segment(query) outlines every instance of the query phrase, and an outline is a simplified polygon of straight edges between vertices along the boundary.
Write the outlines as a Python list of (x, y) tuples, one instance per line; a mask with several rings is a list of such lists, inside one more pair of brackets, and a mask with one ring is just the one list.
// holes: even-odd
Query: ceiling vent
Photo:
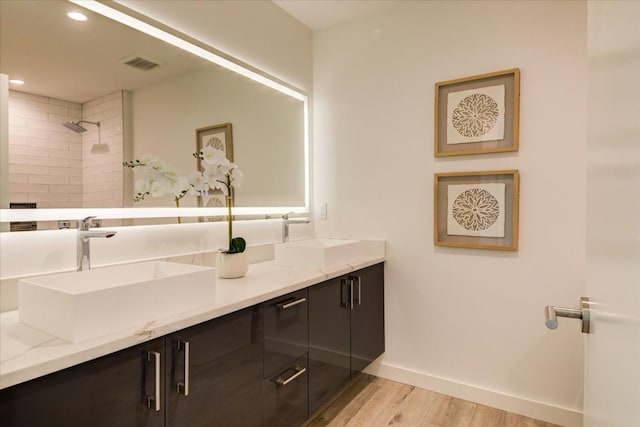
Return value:
[(159, 64), (150, 59), (139, 56), (134, 56), (136, 57), (128, 58), (122, 61), (124, 64), (135, 68), (144, 71), (148, 71), (160, 65)]

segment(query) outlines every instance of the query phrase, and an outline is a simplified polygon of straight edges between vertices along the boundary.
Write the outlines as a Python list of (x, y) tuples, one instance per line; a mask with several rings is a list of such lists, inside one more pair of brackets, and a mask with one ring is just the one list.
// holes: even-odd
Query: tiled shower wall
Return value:
[(80, 104), (9, 90), (9, 202), (36, 202), (39, 208), (58, 208), (79, 207), (82, 202), (82, 137), (61, 125), (70, 120), (76, 121), (81, 119), (81, 108)]
[(123, 207), (123, 201), (123, 108), (122, 91), (114, 93), (83, 104), (82, 109), (83, 120), (101, 123), (99, 136), (95, 125), (87, 125), (88, 132), (83, 133), (82, 167), (83, 189), (82, 207)]
[[(15, 91), (9, 91), (9, 202), (36, 202), (39, 208), (106, 207), (121, 207), (123, 182), (122, 154), (123, 150), (123, 112), (121, 91), (81, 104)], [(88, 132), (78, 134), (62, 126), (66, 121), (86, 120), (94, 122), (101, 121), (100, 134), (96, 125), (84, 124)], [(38, 223), (38, 228), (55, 228), (57, 224)]]

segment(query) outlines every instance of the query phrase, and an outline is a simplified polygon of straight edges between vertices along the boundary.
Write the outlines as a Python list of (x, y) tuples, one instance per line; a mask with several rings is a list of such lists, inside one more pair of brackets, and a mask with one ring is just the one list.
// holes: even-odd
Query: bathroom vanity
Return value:
[[(216, 281), (216, 303), (206, 307), (156, 322), (142, 330), (128, 331), (78, 344), (58, 340), (48, 341), (2, 363), (3, 388), (0, 392), (0, 424), (15, 426), (201, 426), (297, 426), (332, 399), (355, 373), (359, 372), (384, 351), (384, 258), (369, 256), (355, 264), (334, 268), (331, 272), (303, 271), (277, 265), (272, 261), (252, 265), (249, 274), (244, 279)], [(13, 330), (11, 314), (3, 313), (3, 331)], [(54, 367), (66, 363), (70, 366), (59, 370)]]

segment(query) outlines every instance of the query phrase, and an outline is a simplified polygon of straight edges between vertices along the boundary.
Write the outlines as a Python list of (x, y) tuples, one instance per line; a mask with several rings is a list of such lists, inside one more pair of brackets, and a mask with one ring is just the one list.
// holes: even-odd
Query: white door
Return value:
[(589, 1), (589, 106), (587, 164), (587, 277), (585, 295), (591, 299), (591, 333), (586, 335), (584, 425), (590, 427), (607, 427), (640, 426), (640, 1), (597, 1)]

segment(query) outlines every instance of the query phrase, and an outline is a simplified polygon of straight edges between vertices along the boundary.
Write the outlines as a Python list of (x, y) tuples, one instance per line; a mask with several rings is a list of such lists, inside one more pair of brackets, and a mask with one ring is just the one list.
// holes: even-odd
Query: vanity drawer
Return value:
[(289, 427), (302, 424), (308, 417), (308, 359), (306, 353), (304, 356), (292, 362), (289, 366), (270, 377), (263, 380), (264, 425), (271, 427)]
[(264, 377), (270, 377), (278, 371), (284, 369), (294, 361), (307, 353), (308, 349), (308, 293), (306, 288), (263, 303), (264, 313)]

